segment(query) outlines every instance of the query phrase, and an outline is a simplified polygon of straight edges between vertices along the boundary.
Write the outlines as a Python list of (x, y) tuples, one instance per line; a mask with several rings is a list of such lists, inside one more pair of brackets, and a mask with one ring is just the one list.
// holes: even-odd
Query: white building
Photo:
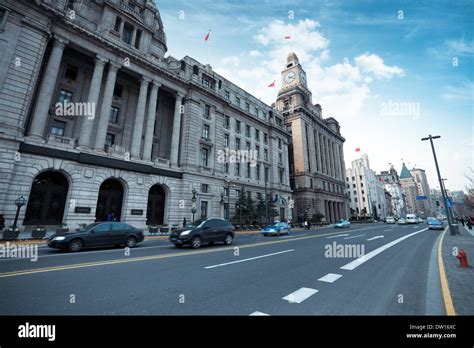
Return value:
[(377, 175), (377, 179), (383, 183), (385, 189), (391, 196), (391, 205), (393, 209), (393, 212), (396, 217), (404, 217), (406, 214), (406, 206), (404, 194), (400, 183), (400, 179), (396, 170), (392, 165), (389, 171), (383, 171)]
[(384, 184), (377, 179), (375, 173), (370, 167), (367, 154), (363, 154), (361, 158), (352, 161), (352, 168), (348, 168), (346, 171), (346, 185), (350, 198), (351, 216), (365, 217), (370, 216), (379, 219), (383, 219), (387, 216), (384, 188)]

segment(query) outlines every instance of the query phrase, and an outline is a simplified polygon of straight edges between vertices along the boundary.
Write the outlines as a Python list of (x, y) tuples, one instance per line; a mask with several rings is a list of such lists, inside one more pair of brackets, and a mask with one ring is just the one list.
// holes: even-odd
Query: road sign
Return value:
[(447, 207), (450, 208), (452, 208), (452, 203), (448, 198), (447, 200), (446, 204), (447, 202)]
[(426, 196), (416, 196), (416, 200), (426, 200), (429, 198)]

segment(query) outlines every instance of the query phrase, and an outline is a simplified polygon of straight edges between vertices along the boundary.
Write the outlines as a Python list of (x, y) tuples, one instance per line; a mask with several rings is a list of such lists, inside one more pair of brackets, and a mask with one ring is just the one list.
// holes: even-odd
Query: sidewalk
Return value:
[[(442, 247), (442, 257), (448, 283), (455, 311), (457, 315), (474, 315), (474, 236), (471, 234), (474, 230), (468, 230), (466, 226), (459, 225), (460, 235), (451, 235), (448, 229), (444, 235)], [(470, 268), (460, 268), (459, 261), (453, 254), (454, 248), (465, 250)]]

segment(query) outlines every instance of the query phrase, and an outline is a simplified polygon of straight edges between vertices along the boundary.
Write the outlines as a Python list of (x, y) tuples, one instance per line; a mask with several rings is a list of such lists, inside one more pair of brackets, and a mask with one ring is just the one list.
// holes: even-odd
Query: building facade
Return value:
[(406, 202), (406, 214), (419, 214), (418, 204), (416, 198), (418, 195), (418, 189), (414, 179), (410, 172), (406, 166), (404, 162), (400, 175), (400, 181), (403, 193), (404, 193)]
[(384, 189), (390, 194), (391, 198), (391, 206), (395, 217), (406, 217), (406, 207), (405, 196), (402, 189), (400, 179), (396, 170), (393, 165), (388, 171), (381, 171), (381, 173), (376, 175), (377, 179), (384, 185)]
[(174, 225), (197, 218), (214, 217), (235, 218), (238, 213), (235, 203), (241, 191), (248, 191), (255, 200), (267, 193), (275, 208), (273, 215), (283, 219), (292, 218), (290, 181), (288, 169), (290, 136), (283, 123), (283, 115), (214, 72), (210, 66), (202, 64), (187, 56), (180, 60), (164, 55), (167, 51), (166, 39), (160, 15), (153, 0), (124, 1), (118, 0), (95, 1), (7, 0), (0, 3), (0, 148), (0, 213), (5, 215), (7, 226), (12, 223), (16, 211), (15, 200), (20, 196), (27, 198), (27, 205), (20, 210), (18, 227), (24, 228), (65, 223), (74, 229), (78, 224), (104, 220), (112, 212), (118, 220), (140, 227), (165, 224)]
[(281, 73), (282, 87), (279, 91), (276, 103), (276, 108), (284, 117), (284, 123), (293, 138), (289, 148), (290, 158), (290, 175), (295, 201), (295, 216), (299, 222), (322, 214), (328, 223), (343, 218), (348, 218), (348, 197), (346, 193), (344, 180), (345, 168), (343, 150), (343, 144), (345, 140), (341, 135), (339, 123), (333, 117), (323, 118), (320, 104), (313, 105), (311, 92), (307, 86), (306, 74), (301, 65), (295, 53), (289, 53), (285, 66)]
[(352, 161), (352, 167), (346, 170), (346, 189), (350, 196), (350, 201), (351, 215), (355, 217), (371, 217), (375, 219), (385, 219), (387, 215), (387, 205), (385, 201), (385, 192), (383, 184), (376, 177), (375, 173), (370, 167), (370, 166), (367, 154), (363, 154), (359, 159)]
[(414, 180), (417, 187), (417, 191), (419, 196), (423, 196), (427, 198), (425, 199), (417, 201), (417, 208), (420, 215), (426, 217), (432, 216), (434, 211), (434, 206), (432, 197), (425, 170), (418, 168), (414, 168), (409, 171)]

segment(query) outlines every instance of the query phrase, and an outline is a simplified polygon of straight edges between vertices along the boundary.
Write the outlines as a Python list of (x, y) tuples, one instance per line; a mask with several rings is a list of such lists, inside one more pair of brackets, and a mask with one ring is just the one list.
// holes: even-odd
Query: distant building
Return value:
[(389, 171), (383, 171), (376, 176), (379, 181), (383, 183), (385, 190), (390, 194), (391, 198), (391, 204), (394, 215), (398, 217), (404, 217), (406, 214), (406, 207), (405, 196), (403, 192), (398, 174), (393, 165), (392, 165)]
[(406, 166), (404, 162), (400, 176), (400, 180), (401, 186), (406, 198), (407, 210), (406, 208), (408, 214), (418, 214), (418, 205), (416, 199), (417, 194), (418, 196), (418, 189), (414, 179), (410, 172)]
[(386, 216), (393, 216), (394, 214), (394, 212), (392, 204), (392, 197), (390, 193), (386, 190), (384, 188), (385, 202)]
[(420, 215), (427, 217), (433, 215), (434, 207), (433, 201), (431, 196), (430, 189), (426, 175), (425, 170), (417, 168), (413, 168), (410, 172), (415, 182), (417, 189), (418, 196), (424, 196), (428, 199), (420, 200), (416, 201), (417, 205), (417, 209)]
[(361, 158), (352, 161), (352, 168), (346, 169), (346, 187), (350, 197), (350, 201), (351, 215), (357, 217), (365, 217), (369, 216), (376, 219), (384, 219), (387, 215), (384, 188), (383, 183), (376, 179), (375, 171), (371, 171), (367, 154), (363, 154)]

